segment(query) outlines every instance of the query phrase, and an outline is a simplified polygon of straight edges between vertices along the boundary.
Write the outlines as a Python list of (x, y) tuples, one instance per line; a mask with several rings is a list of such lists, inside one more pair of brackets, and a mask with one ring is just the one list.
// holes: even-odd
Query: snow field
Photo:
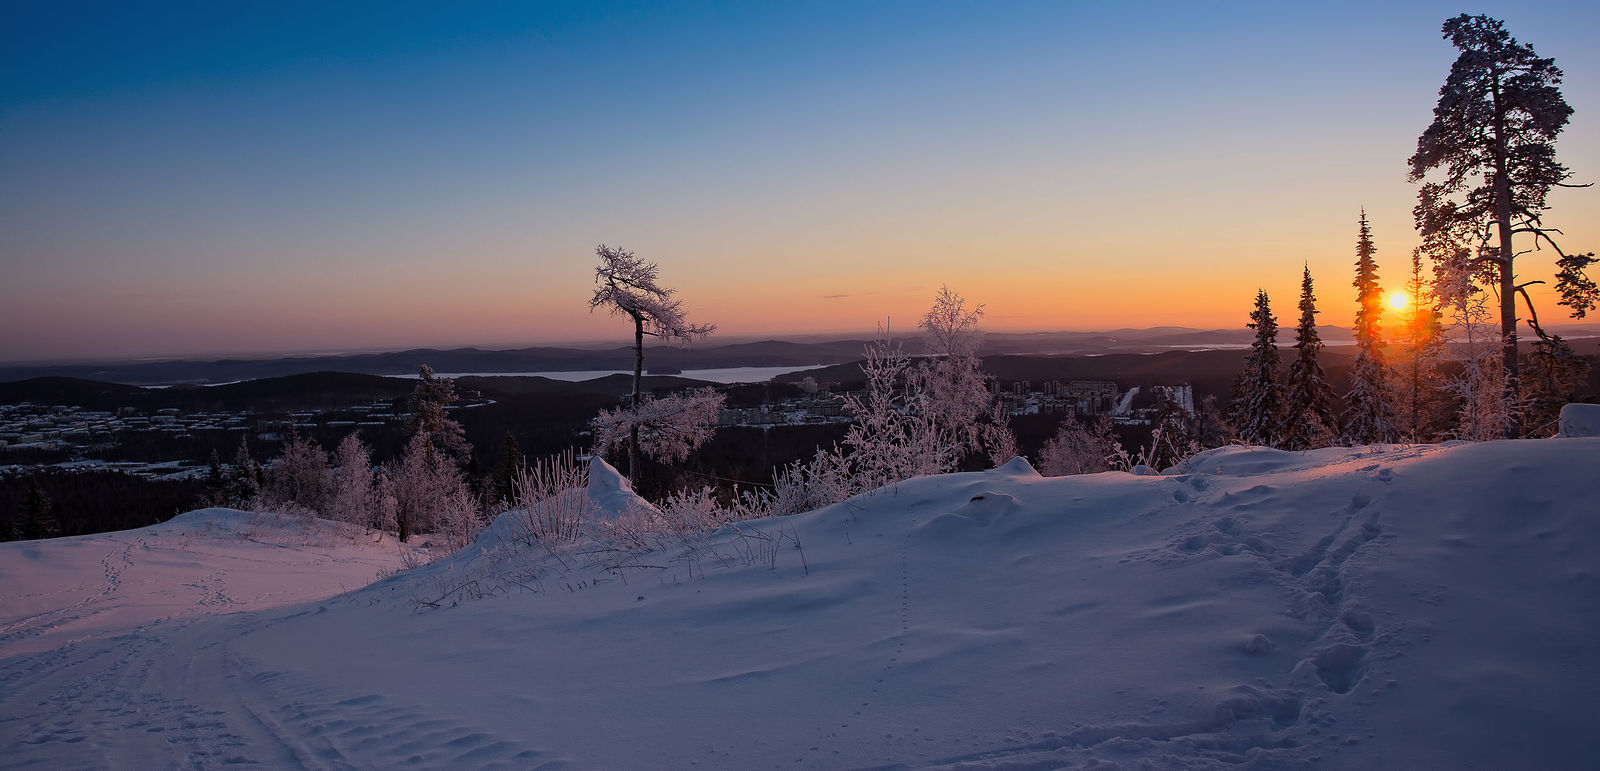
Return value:
[[(200, 580), (166, 616), (126, 633), (79, 640), (0, 637), (0, 766), (209, 767), (240, 762), (313, 767), (1052, 767), (1105, 763), (1120, 767), (1586, 767), (1600, 751), (1586, 720), (1600, 705), (1600, 581), (1597, 577), (1600, 439), (1577, 439), (1285, 452), (1255, 448), (1214, 449), (1166, 475), (1107, 474), (1045, 479), (1018, 461), (994, 471), (918, 478), (817, 512), (744, 524), (627, 555), (587, 542), (554, 555), (486, 537), (454, 556), (318, 602), (216, 616)], [(65, 540), (0, 546), (36, 550), (35, 562), (78, 568), (24, 573), (0, 550), (3, 583), (76, 582), (52, 601), (68, 609), (102, 586), (122, 547)], [(262, 561), (257, 580), (298, 569), (268, 556), (288, 547), (247, 542)], [(4, 619), (49, 613), (41, 586), (24, 612), (5, 601)], [(108, 611), (156, 608), (120, 585)], [(612, 488), (607, 507), (626, 505), (627, 492)], [(446, 592), (471, 580), (487, 590)]]

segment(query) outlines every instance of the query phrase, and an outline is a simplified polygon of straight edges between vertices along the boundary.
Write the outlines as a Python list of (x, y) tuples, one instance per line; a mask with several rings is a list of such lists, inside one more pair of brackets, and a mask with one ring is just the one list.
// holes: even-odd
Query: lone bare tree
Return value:
[[(714, 324), (692, 324), (688, 322), (680, 300), (674, 299), (675, 290), (657, 285), (658, 265), (638, 259), (631, 251), (602, 244), (595, 249), (600, 262), (596, 269), (595, 280), (598, 285), (589, 303), (590, 310), (603, 307), (614, 315), (625, 315), (633, 321), (635, 336), (635, 367), (631, 407), (636, 414), (642, 407), (642, 379), (645, 335), (687, 342), (707, 336), (715, 330)], [(636, 420), (629, 428), (628, 475), (632, 480), (639, 470), (640, 424)]]
[[(1597, 303), (1597, 286), (1585, 273), (1595, 255), (1564, 253), (1552, 236), (1560, 233), (1542, 222), (1551, 187), (1568, 187), (1569, 170), (1555, 159), (1554, 142), (1573, 112), (1558, 88), (1564, 75), (1551, 58), (1538, 58), (1531, 46), (1517, 42), (1495, 18), (1462, 14), (1443, 23), (1442, 35), (1461, 51), (1440, 91), (1432, 123), (1419, 138), (1417, 152), (1409, 159), (1411, 181), (1423, 183), (1413, 215), (1425, 245), (1437, 259), (1448, 259), (1451, 251), (1476, 246), (1471, 263), (1473, 279), (1494, 289), (1498, 295), (1505, 400), (1509, 405), (1518, 402), (1516, 295), (1521, 294), (1528, 308), (1530, 326), (1541, 339), (1546, 339), (1525, 288), (1543, 281), (1518, 282), (1513, 260), (1521, 254), (1512, 246), (1516, 235), (1532, 236), (1532, 249), (1549, 246), (1558, 254), (1556, 290), (1578, 319)], [(1514, 439), (1521, 431), (1514, 416), (1508, 434)]]

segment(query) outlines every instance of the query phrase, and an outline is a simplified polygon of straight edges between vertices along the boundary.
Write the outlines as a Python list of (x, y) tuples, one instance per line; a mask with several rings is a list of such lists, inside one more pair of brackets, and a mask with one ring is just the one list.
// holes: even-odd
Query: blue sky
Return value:
[[(1348, 271), (1358, 208), (1367, 207), (1394, 285), (1413, 245), (1405, 164), (1455, 53), (1437, 31), (1460, 7), (1440, 4), (1111, 3), (415, 3), (67, 3), (6, 4), (0, 21), (0, 360), (520, 343), (612, 337), (616, 322), (585, 310), (596, 243), (621, 244), (660, 264), (693, 313), (735, 336), (820, 330), (867, 331), (886, 316), (911, 322), (943, 283), (988, 306), (990, 327), (1023, 329), (1241, 325), (1259, 285), (1290, 309), (1302, 261), (1318, 275), (1327, 321), (1346, 324)], [(1566, 96), (1578, 111), (1559, 149), (1580, 180), (1600, 179), (1600, 60), (1590, 39), (1600, 17), (1592, 4), (1503, 4), (1482, 9), (1567, 70)], [(1600, 192), (1558, 192), (1551, 217), (1583, 252), (1597, 247)]]

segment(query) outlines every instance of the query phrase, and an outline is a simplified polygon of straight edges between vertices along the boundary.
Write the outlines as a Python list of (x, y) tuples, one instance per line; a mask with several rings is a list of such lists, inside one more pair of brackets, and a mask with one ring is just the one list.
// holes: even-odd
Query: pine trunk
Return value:
[(1516, 406), (1518, 399), (1517, 321), (1515, 307), (1515, 276), (1513, 267), (1511, 191), (1508, 170), (1509, 150), (1506, 143), (1505, 108), (1502, 104), (1501, 85), (1496, 75), (1493, 86), (1495, 177), (1494, 182), (1495, 216), (1500, 248), (1499, 276), (1503, 370), (1505, 379), (1503, 393), (1508, 417), (1507, 438), (1520, 438), (1520, 419)]
[[(643, 317), (634, 315), (636, 331), (634, 382), (632, 398), (632, 407), (636, 413), (641, 404), (643, 348)], [(637, 485), (636, 476), (639, 470), (639, 445), (640, 429), (636, 420), (631, 427), (628, 454), (628, 479)]]

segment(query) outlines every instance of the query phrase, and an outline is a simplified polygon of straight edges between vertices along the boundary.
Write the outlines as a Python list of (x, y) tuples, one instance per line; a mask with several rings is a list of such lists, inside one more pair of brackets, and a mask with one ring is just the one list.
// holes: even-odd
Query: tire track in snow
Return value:
[(378, 693), (350, 696), (322, 687), (294, 674), (264, 668), (260, 663), (229, 650), (220, 654), (230, 691), (235, 694), (242, 709), (293, 764), (305, 768), (390, 768), (404, 765), (434, 768), (544, 768), (565, 766), (567, 760), (502, 736), (431, 715), (425, 708), (398, 703)]
[(16, 667), (42, 663), (25, 678), (14, 678), (0, 702), (0, 724), (17, 737), (5, 764), (42, 764), (55, 767), (102, 767), (107, 766), (197, 768), (242, 762), (246, 739), (230, 729), (225, 712), (193, 701), (186, 692), (193, 688), (201, 699), (208, 689), (193, 687), (205, 674), (193, 671), (193, 657), (168, 655), (173, 648), (170, 639), (140, 631), (114, 638), (74, 645), (18, 660)]

